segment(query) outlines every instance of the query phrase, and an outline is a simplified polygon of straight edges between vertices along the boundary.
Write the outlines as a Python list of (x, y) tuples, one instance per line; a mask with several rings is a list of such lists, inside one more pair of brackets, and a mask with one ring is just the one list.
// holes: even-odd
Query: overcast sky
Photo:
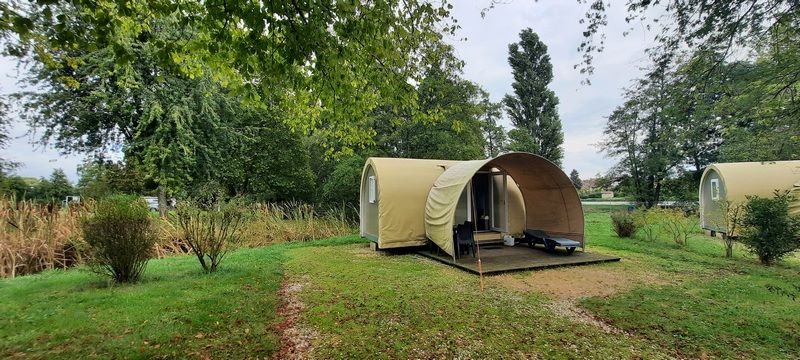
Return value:
[[(585, 12), (585, 5), (579, 5), (575, 0), (518, 0), (498, 5), (481, 18), (481, 10), (488, 5), (489, 0), (454, 0), (454, 15), (462, 27), (457, 36), (447, 38), (455, 47), (458, 56), (465, 61), (464, 77), (479, 84), (489, 92), (495, 102), (511, 91), (512, 76), (507, 60), (507, 44), (518, 41), (520, 30), (530, 27), (539, 34), (541, 40), (547, 44), (554, 68), (554, 80), (551, 86), (560, 100), (559, 111), (565, 134), (565, 156), (563, 164), (565, 170), (577, 169), (584, 179), (605, 171), (615, 162), (599, 153), (594, 145), (601, 139), (605, 117), (613, 108), (621, 103), (621, 89), (640, 74), (639, 67), (646, 65), (644, 50), (652, 41), (652, 35), (640, 27), (625, 38), (622, 34), (629, 26), (624, 21), (624, 9), (620, 3), (610, 8), (605, 52), (595, 57), (595, 73), (591, 78), (592, 86), (581, 85), (582, 76), (573, 66), (581, 60), (576, 49), (582, 40), (583, 25), (577, 23)], [(76, 168), (83, 158), (79, 156), (62, 156), (54, 149), (31, 145), (24, 125), (18, 122), (12, 126), (13, 139), (0, 156), (23, 164), (16, 172), (22, 176), (47, 177), (54, 168), (62, 168), (74, 182), (77, 178)], [(17, 70), (13, 61), (0, 58), (0, 93), (6, 94), (19, 91)], [(504, 118), (503, 124), (509, 128), (509, 122)], [(467, 41), (458, 41), (465, 36)]]

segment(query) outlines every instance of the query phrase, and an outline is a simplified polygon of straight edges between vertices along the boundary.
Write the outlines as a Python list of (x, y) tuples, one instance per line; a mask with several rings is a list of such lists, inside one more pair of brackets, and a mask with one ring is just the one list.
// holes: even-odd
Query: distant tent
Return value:
[(525, 228), (540, 229), (554, 235), (579, 241), (583, 248), (584, 234), (584, 219), (580, 200), (573, 184), (562, 170), (542, 157), (526, 153), (509, 153), (491, 159), (463, 161), (384, 158), (368, 158), (362, 173), (360, 207), (360, 223), (361, 235), (375, 242), (380, 249), (420, 246), (430, 240), (450, 255), (454, 255), (452, 232), (453, 225), (469, 221), (476, 225), (476, 235), (484, 239), (501, 238), (504, 234), (521, 235)]
[[(743, 204), (748, 196), (771, 197), (776, 190), (785, 191), (792, 191), (796, 196), (800, 194), (800, 161), (774, 161), (770, 162), (755, 162), (721, 163), (709, 165), (705, 170), (700, 181), (699, 194), (699, 203), (701, 223), (704, 229), (727, 234), (726, 223), (721, 205), (728, 200), (733, 204)], [(791, 211), (800, 215), (800, 197), (796, 197), (795, 201), (791, 206)]]

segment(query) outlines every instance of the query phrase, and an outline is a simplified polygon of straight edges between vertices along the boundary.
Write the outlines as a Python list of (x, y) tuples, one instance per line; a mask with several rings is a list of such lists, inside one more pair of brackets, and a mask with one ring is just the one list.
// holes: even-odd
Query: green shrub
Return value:
[(691, 234), (697, 231), (699, 227), (699, 223), (695, 217), (687, 216), (687, 211), (676, 208), (674, 209), (666, 209), (660, 210), (658, 215), (660, 219), (659, 223), (664, 232), (670, 236), (670, 237), (677, 245), (682, 246), (686, 245)]
[(645, 240), (650, 241), (656, 241), (661, 230), (661, 224), (663, 213), (663, 209), (654, 208), (649, 209), (637, 210), (633, 213), (634, 222), (635, 221), (640, 233), (643, 235)]
[(218, 202), (214, 204), (208, 204), (205, 199), (200, 201), (194, 200), (183, 201), (178, 204), (175, 214), (178, 223), (183, 233), (185, 241), (196, 256), (201, 266), (205, 272), (215, 272), (229, 250), (241, 240), (240, 229), (244, 218), (243, 205), (238, 201)]
[(629, 238), (634, 236), (638, 229), (638, 226), (635, 220), (633, 215), (629, 212), (625, 211), (619, 211), (611, 214), (612, 228), (615, 233), (618, 237), (624, 237)]
[(89, 264), (96, 272), (110, 276), (117, 282), (134, 282), (139, 279), (153, 253), (153, 249), (156, 241), (147, 204), (140, 196), (115, 195), (98, 202), (93, 216), (86, 217), (81, 221), (85, 240), (89, 247), (90, 255)]
[(744, 214), (742, 218), (742, 228), (740, 240), (750, 251), (757, 255), (762, 263), (768, 265), (780, 259), (785, 255), (800, 248), (800, 218), (789, 216), (789, 206), (793, 199), (788, 192), (780, 192), (776, 191), (773, 198), (764, 198), (756, 196), (748, 197), (744, 207)]

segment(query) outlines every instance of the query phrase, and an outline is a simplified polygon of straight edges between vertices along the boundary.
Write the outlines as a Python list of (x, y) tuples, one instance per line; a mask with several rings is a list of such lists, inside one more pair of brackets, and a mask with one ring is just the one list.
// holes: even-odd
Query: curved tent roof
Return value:
[(428, 238), (450, 255), (454, 254), (452, 235), (452, 229), (457, 202), (464, 188), (479, 169), (495, 167), (506, 171), (516, 183), (523, 197), (525, 213), (525, 227), (543, 230), (555, 235), (580, 241), (583, 247), (584, 233), (584, 223), (583, 212), (579, 197), (572, 183), (564, 172), (551, 162), (539, 156), (527, 153), (509, 153), (491, 159), (459, 162), (448, 167), (436, 180), (428, 193), (425, 209), (425, 231)]
[[(720, 178), (721, 184), (725, 192), (726, 200), (736, 203), (740, 203), (746, 200), (746, 196), (771, 196), (775, 190), (792, 190), (794, 186), (800, 179), (800, 160), (792, 161), (750, 162), (726, 163), (710, 164), (704, 171), (700, 184), (704, 184), (707, 177), (712, 171), (716, 172)], [(703, 186), (700, 185), (700, 199), (703, 199)]]

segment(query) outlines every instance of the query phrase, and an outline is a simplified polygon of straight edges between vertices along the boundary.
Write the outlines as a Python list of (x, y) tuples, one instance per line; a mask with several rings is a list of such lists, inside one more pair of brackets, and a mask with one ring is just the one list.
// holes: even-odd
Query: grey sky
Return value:
[[(576, 168), (584, 179), (606, 170), (614, 163), (597, 152), (594, 145), (601, 139), (605, 116), (621, 102), (621, 89), (640, 73), (638, 67), (646, 65), (644, 50), (651, 42), (651, 37), (640, 27), (627, 37), (621, 35), (630, 26), (624, 22), (624, 9), (622, 3), (610, 8), (605, 52), (595, 57), (595, 73), (591, 78), (592, 86), (580, 85), (584, 76), (572, 67), (580, 61), (580, 55), (576, 49), (582, 40), (583, 25), (577, 23), (585, 12), (585, 5), (579, 5), (575, 0), (520, 0), (498, 5), (481, 18), (480, 13), (489, 0), (463, 0), (454, 2), (454, 14), (462, 28), (456, 37), (447, 38), (455, 47), (458, 56), (465, 61), (464, 77), (479, 84), (491, 94), (492, 100), (499, 101), (506, 93), (510, 93), (512, 79), (507, 59), (507, 45), (518, 40), (519, 31), (528, 27), (532, 28), (548, 46), (554, 69), (554, 82), (550, 85), (560, 99), (559, 111), (565, 132), (565, 157), (563, 164), (566, 171)], [(26, 126), (17, 122), (12, 128), (13, 139), (7, 149), (3, 150), (3, 157), (22, 163), (17, 172), (21, 176), (47, 177), (54, 168), (62, 168), (74, 182), (77, 178), (76, 167), (82, 161), (80, 156), (62, 156), (54, 149), (31, 145), (25, 134)], [(19, 91), (14, 61), (0, 58), (0, 92), (6, 94)], [(467, 41), (457, 41), (461, 37), (466, 37)], [(505, 119), (503, 125), (510, 126)]]

